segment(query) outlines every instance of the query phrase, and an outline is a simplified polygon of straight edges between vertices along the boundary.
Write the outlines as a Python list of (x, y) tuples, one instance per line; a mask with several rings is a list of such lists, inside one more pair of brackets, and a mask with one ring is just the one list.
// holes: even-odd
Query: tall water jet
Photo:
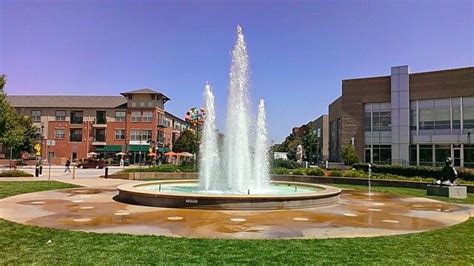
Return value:
[(253, 171), (254, 177), (254, 187), (258, 190), (263, 190), (267, 189), (270, 181), (269, 176), (269, 141), (268, 134), (266, 126), (266, 119), (264, 99), (261, 99), (258, 107), (257, 122), (256, 135), (254, 151)]
[(221, 182), (219, 189), (234, 192), (244, 192), (249, 189), (251, 174), (251, 158), (249, 136), (250, 117), (248, 104), (248, 82), (249, 78), (248, 71), (248, 56), (241, 26), (237, 26), (237, 40), (232, 53), (232, 63), (230, 71), (229, 97), (228, 99), (225, 132), (223, 164), (226, 173), (222, 173), (227, 182)]
[(207, 112), (204, 121), (202, 131), (202, 137), (200, 147), (200, 154), (199, 183), (201, 190), (209, 191), (218, 189), (218, 186), (220, 174), (220, 161), (216, 123), (216, 118), (214, 98), (210, 85), (206, 84), (204, 92), (204, 107)]

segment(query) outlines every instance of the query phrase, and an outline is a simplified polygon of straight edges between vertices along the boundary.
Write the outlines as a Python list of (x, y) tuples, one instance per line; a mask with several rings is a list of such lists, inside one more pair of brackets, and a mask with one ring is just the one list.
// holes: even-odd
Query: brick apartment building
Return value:
[(342, 96), (329, 105), (330, 155), (330, 161), (341, 161), (341, 151), (342, 145), (353, 145), (361, 161), (376, 163), (409, 164), (416, 165), (443, 165), (446, 157), (452, 157), (455, 166), (474, 167), (474, 147), (471, 133), (474, 129), (474, 67), (469, 67), (419, 73), (410, 73), (407, 66), (391, 67), (391, 75), (378, 77), (350, 79), (342, 81)]
[(86, 158), (89, 153), (93, 152), (98, 153), (100, 157), (111, 158), (118, 152), (129, 153), (132, 163), (144, 158), (151, 148), (158, 153), (172, 149), (173, 143), (188, 126), (185, 121), (165, 111), (165, 103), (171, 99), (161, 93), (148, 89), (142, 89), (122, 93), (118, 96), (7, 96), (7, 101), (21, 114), (31, 116), (34, 124), (43, 138), (41, 142), (41, 158), (51, 158), (52, 163), (62, 163), (68, 158), (73, 159)]

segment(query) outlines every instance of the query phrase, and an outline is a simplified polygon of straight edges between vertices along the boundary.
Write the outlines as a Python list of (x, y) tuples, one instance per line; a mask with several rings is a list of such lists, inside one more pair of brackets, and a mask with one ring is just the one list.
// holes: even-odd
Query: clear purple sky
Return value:
[(0, 0), (0, 72), (8, 75), (7, 94), (23, 94), (117, 95), (121, 92), (137, 88), (148, 87), (164, 93), (172, 99), (165, 108), (180, 117), (189, 107), (201, 105), (203, 87), (208, 80), (213, 85), (217, 100), (219, 128), (223, 129), (223, 116), (225, 112), (231, 49), (235, 41), (234, 30), (237, 24), (242, 24), (246, 37), (251, 63), (251, 94), (254, 111), (259, 98), (266, 99), (269, 128), (272, 139), (278, 142), (288, 135), (292, 127), (305, 123), (327, 112), (327, 105), (340, 95), (342, 79), (390, 74), (390, 66), (408, 64), (413, 72), (418, 72), (474, 65), (474, 0), (412, 1), (405, 0), (363, 1), (289, 1), (251, 0), (245, 1), (192, 1), (80, 0), (58, 1)]

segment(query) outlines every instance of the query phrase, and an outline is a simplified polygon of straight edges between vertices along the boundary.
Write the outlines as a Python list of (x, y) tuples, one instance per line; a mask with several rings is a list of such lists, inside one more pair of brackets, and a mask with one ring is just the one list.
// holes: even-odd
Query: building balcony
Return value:
[(93, 123), (93, 127), (98, 128), (106, 128), (107, 126), (106, 121), (107, 123), (106, 119), (94, 119)]
[(97, 137), (92, 140), (92, 145), (97, 146), (95, 145), (100, 146), (106, 145), (106, 143), (105, 136), (101, 137)]
[(162, 120), (158, 120), (158, 127), (161, 127), (166, 128), (170, 127), (170, 123), (168, 121), (161, 119)]

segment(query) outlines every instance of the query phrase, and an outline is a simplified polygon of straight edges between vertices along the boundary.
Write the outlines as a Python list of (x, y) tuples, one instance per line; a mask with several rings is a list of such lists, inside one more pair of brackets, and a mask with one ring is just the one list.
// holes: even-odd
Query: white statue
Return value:
[(298, 163), (302, 163), (303, 159), (303, 149), (301, 145), (298, 145), (296, 151), (296, 160)]

